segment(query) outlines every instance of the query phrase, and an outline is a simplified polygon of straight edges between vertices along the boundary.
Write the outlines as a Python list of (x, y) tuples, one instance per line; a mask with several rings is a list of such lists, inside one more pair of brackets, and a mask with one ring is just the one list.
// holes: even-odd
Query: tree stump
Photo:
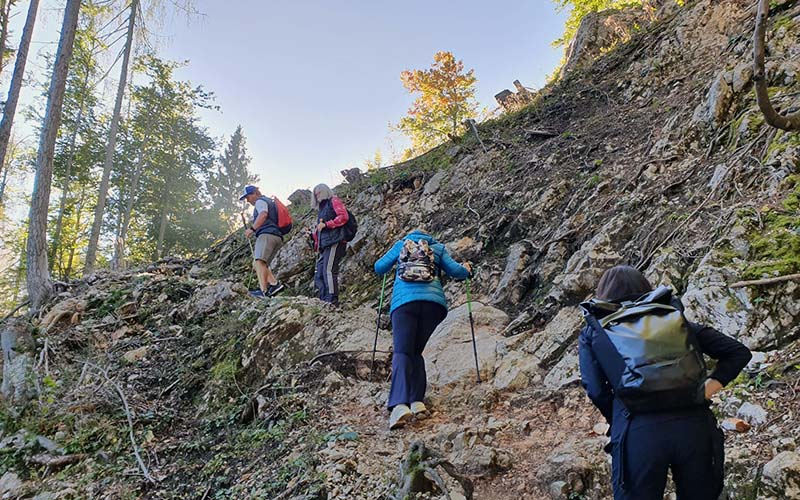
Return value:
[(447, 485), (435, 468), (440, 467), (461, 485), (466, 500), (472, 500), (474, 488), (471, 480), (458, 473), (453, 464), (441, 457), (433, 451), (428, 449), (422, 441), (416, 441), (411, 445), (407, 454), (400, 465), (399, 488), (393, 497), (394, 500), (413, 500), (418, 493), (426, 493), (439, 489), (446, 499), (451, 500)]

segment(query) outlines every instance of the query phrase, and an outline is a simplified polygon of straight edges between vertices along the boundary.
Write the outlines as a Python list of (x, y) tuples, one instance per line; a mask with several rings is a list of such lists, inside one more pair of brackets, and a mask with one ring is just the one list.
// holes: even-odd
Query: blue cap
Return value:
[(240, 201), (244, 200), (247, 196), (252, 194), (256, 192), (257, 191), (257, 187), (252, 185), (248, 185), (244, 188), (243, 193), (239, 199), (239, 201)]

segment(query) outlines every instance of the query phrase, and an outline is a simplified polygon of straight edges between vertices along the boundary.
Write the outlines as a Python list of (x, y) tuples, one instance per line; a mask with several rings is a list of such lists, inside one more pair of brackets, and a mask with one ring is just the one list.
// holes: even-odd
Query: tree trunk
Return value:
[(788, 131), (795, 131), (800, 130), (800, 111), (789, 115), (782, 115), (777, 112), (770, 101), (768, 90), (768, 85), (765, 67), (765, 46), (766, 26), (769, 14), (770, 0), (760, 0), (756, 18), (756, 25), (754, 33), (754, 77), (757, 102), (765, 118), (766, 123), (777, 128)]
[(60, 123), (64, 96), (69, 65), (72, 54), (81, 1), (77, 0), (67, 0), (57, 52), (52, 75), (36, 164), (36, 170), (29, 214), (29, 226), (27, 242), (27, 261), (26, 278), (32, 313), (40, 310), (52, 291), (47, 259), (47, 220), (53, 170), (53, 159), (57, 134)]
[(0, 121), (0, 169), (5, 165), (5, 159), (11, 135), (11, 130), (23, 82), (26, 63), (36, 18), (39, 2), (39, 0), (31, 0), (30, 3), (17, 55), (8, 95), (4, 109), (2, 121)]
[(98, 200), (88, 246), (84, 271), (86, 275), (94, 269), (98, 244), (101, 230), (103, 217), (116, 144), (116, 140), (121, 112), (123, 98), (125, 91), (130, 56), (132, 48), (136, 16), (140, 0), (132, 0), (130, 7), (131, 11), (128, 22), (127, 34), (114, 110), (111, 122), (108, 142), (106, 148), (103, 172), (99, 190)]
[(127, 233), (131, 219), (132, 211), (138, 186), (144, 166), (145, 150), (147, 142), (149, 139), (149, 133), (145, 133), (140, 154), (134, 172), (129, 190), (129, 195), (126, 204), (121, 227), (118, 237), (118, 241), (115, 247), (115, 254), (112, 263), (112, 268), (117, 269), (124, 269), (125, 251)]
[(74, 130), (73, 130), (70, 138), (65, 176), (60, 199), (60, 204), (54, 233), (52, 238), (50, 258), (53, 262), (57, 250), (61, 243), (61, 235), (63, 223), (63, 218), (67, 199), (69, 192), (70, 180), (75, 154), (75, 146), (78, 132), (82, 122), (85, 104), (85, 93), (88, 83), (88, 70), (83, 83), (84, 92), (82, 95)]
[(4, 56), (7, 44), (8, 32), (8, 25), (11, 13), (11, 9), (13, 5), (13, 0), (0, 0), (0, 30), (3, 30), (0, 33), (0, 75), (2, 74), (2, 70), (4, 66)]

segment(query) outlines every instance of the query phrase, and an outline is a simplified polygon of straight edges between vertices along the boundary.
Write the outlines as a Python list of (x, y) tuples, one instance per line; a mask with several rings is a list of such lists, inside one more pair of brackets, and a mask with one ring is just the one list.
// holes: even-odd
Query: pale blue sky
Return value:
[[(240, 123), (247, 137), (252, 170), (260, 176), (263, 190), (284, 197), (296, 188), (309, 187), (319, 182), (340, 183), (339, 171), (350, 166), (360, 166), (380, 148), (386, 161), (405, 146), (402, 138), (396, 134), (389, 140), (388, 122), (397, 122), (406, 112), (413, 98), (404, 90), (399, 77), (401, 70), (430, 67), (435, 51), (449, 50), (477, 75), (477, 97), (482, 106), (495, 108), (493, 95), (519, 78), (525, 86), (538, 88), (557, 65), (562, 51), (550, 45), (561, 34), (566, 13), (558, 13), (550, 0), (510, 0), (496, 4), (475, 0), (456, 2), (409, 0), (394, 2), (375, 0), (293, 0), (194, 0), (202, 16), (187, 22), (177, 14), (151, 28), (161, 35), (151, 37), (163, 58), (191, 61), (176, 74), (215, 93), (222, 112), (203, 112), (204, 123), (215, 137), (229, 136)], [(63, 0), (44, 0), (37, 27), (29, 70), (37, 73), (44, 65), (38, 55), (55, 49)], [(21, 2), (11, 42), (16, 46), (27, 3)], [(110, 80), (104, 87), (109, 100), (116, 85)], [(31, 89), (23, 89), (23, 102), (35, 98)], [(31, 124), (20, 124), (19, 132), (32, 129)], [(4, 77), (2, 93), (9, 81)]]
[[(409, 0), (399, 2), (355, 0), (237, 1), (197, 0), (197, 6), (204, 16), (188, 25), (181, 21), (163, 29), (171, 38), (162, 51), (166, 57), (192, 61), (179, 75), (215, 91), (222, 113), (205, 115), (214, 134), (230, 134), (240, 122), (247, 137), (254, 171), (261, 176), (263, 188), (280, 195), (320, 182), (339, 183), (339, 171), (349, 166), (359, 166), (379, 148), (388, 161), (391, 146), (387, 144), (388, 124), (403, 117), (412, 100), (398, 78), (402, 70), (429, 67), (435, 51), (450, 50), (476, 73), (479, 102), (494, 109), (493, 95), (519, 79), (527, 86), (540, 87), (561, 58), (561, 50), (550, 45), (562, 32), (565, 14), (557, 12), (550, 0), (512, 0), (496, 3), (474, 0), (456, 2)], [(395, 137), (394, 149), (400, 153), (404, 145)]]

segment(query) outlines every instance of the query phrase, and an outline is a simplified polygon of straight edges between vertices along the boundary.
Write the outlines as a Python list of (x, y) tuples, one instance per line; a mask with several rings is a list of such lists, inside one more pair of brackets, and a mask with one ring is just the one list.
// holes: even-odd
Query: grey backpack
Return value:
[[(606, 375), (622, 373), (617, 380), (610, 380), (615, 394), (632, 413), (660, 411), (703, 404), (706, 368), (702, 353), (681, 310), (671, 304), (672, 290), (667, 287), (660, 287), (654, 291), (634, 301), (617, 304), (594, 300), (581, 304), (587, 323), (593, 327), (595, 338), (593, 348)], [(595, 317), (600, 312), (607, 313), (599, 319)]]

